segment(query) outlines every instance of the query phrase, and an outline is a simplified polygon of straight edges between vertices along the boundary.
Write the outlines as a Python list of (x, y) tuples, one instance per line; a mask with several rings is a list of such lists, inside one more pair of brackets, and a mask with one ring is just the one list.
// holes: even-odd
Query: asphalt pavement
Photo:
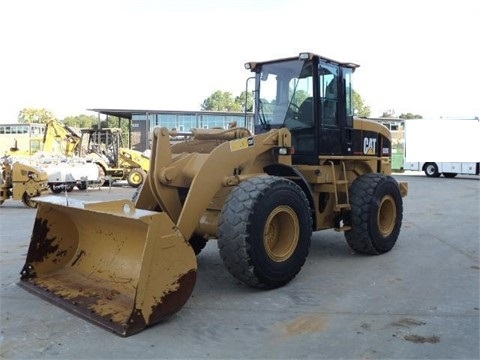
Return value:
[[(216, 242), (211, 240), (198, 257), (197, 281), (191, 298), (179, 312), (168, 319), (128, 338), (119, 337), (33, 295), (17, 285), (28, 248), (36, 210), (27, 208), (19, 201), (7, 200), (0, 208), (0, 359), (185, 359), (189, 358), (220, 359), (479, 359), (479, 310), (480, 176), (458, 176), (454, 179), (432, 178), (408, 173), (394, 175), (398, 180), (409, 182), (409, 194), (404, 200), (404, 221), (399, 240), (391, 252), (378, 256), (364, 256), (356, 254), (347, 246), (343, 234), (331, 230), (314, 233), (309, 256), (302, 270), (292, 282), (279, 289), (267, 291), (252, 289), (236, 281), (226, 270), (219, 255)], [(74, 190), (67, 196), (89, 200), (108, 200), (131, 197), (135, 190), (121, 183), (112, 186), (84, 191)]]

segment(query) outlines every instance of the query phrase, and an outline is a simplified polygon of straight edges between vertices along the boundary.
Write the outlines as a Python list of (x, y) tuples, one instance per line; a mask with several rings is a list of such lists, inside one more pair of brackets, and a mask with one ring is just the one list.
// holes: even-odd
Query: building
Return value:
[(175, 129), (180, 132), (187, 132), (193, 128), (222, 128), (227, 129), (230, 123), (236, 122), (238, 127), (245, 127), (252, 131), (253, 127), (253, 113), (233, 112), (201, 111), (176, 111), (154, 110), (136, 110), (114, 109), (88, 109), (98, 113), (98, 115), (111, 116), (130, 120), (130, 139), (131, 148), (140, 151), (144, 151), (149, 148), (150, 144), (151, 134), (154, 127), (165, 127), (169, 129)]
[(12, 148), (17, 148), (21, 150), (28, 151), (32, 154), (42, 149), (41, 148), (45, 131), (45, 124), (29, 123), (14, 123), (10, 124), (0, 124), (0, 156), (2, 156)]

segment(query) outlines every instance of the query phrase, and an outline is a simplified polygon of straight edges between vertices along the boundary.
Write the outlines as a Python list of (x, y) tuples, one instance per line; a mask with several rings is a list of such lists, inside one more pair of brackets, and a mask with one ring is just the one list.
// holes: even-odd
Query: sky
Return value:
[(296, 56), (301, 52), (308, 51), (344, 62), (360, 64), (354, 75), (354, 88), (371, 109), (371, 116), (376, 117), (389, 110), (398, 115), (409, 112), (427, 117), (480, 117), (480, 71), (476, 68), (480, 63), (480, 1), (473, 0), (219, 0), (16, 0), (0, 2), (0, 123), (15, 123), (22, 108), (46, 108), (58, 119), (82, 114), (96, 115), (86, 109), (99, 108), (170, 110), (200, 110), (201, 103), (217, 90), (228, 91), (237, 97), (245, 88), (245, 81), (252, 74), (243, 68), (245, 62)]

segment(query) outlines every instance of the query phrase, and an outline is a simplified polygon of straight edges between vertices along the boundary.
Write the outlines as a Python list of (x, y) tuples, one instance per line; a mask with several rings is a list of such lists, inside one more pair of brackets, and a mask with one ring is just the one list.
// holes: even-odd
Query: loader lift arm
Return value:
[[(209, 154), (192, 153), (175, 157), (169, 144), (169, 133), (167, 128), (155, 128), (153, 136), (153, 148), (151, 161), (152, 165), (145, 185), (137, 200), (137, 208), (154, 209), (157, 205), (170, 216), (185, 239), (189, 239), (198, 225), (198, 220), (205, 211), (215, 194), (223, 187), (238, 185), (242, 177), (241, 169), (253, 166), (253, 162), (264, 153), (272, 151), (273, 147), (281, 146), (286, 148), (290, 148), (290, 135), (287, 129), (275, 130), (255, 137), (251, 136), (243, 137), (223, 143), (214, 148)], [(180, 199), (177, 188), (190, 188), (183, 204)], [(239, 136), (246, 135), (243, 131)], [(253, 172), (248, 176), (255, 176)], [(216, 134), (212, 134), (213, 139)]]

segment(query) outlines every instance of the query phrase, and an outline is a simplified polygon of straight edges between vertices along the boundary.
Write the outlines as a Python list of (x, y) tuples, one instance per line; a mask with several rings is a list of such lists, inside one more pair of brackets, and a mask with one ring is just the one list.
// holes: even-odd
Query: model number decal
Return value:
[(376, 154), (376, 145), (377, 139), (375, 138), (369, 137), (365, 137), (363, 140), (363, 153), (366, 155), (372, 155)]
[(230, 141), (230, 149), (232, 152), (244, 149), (254, 145), (254, 141), (253, 137), (249, 137), (247, 138), (243, 138)]

